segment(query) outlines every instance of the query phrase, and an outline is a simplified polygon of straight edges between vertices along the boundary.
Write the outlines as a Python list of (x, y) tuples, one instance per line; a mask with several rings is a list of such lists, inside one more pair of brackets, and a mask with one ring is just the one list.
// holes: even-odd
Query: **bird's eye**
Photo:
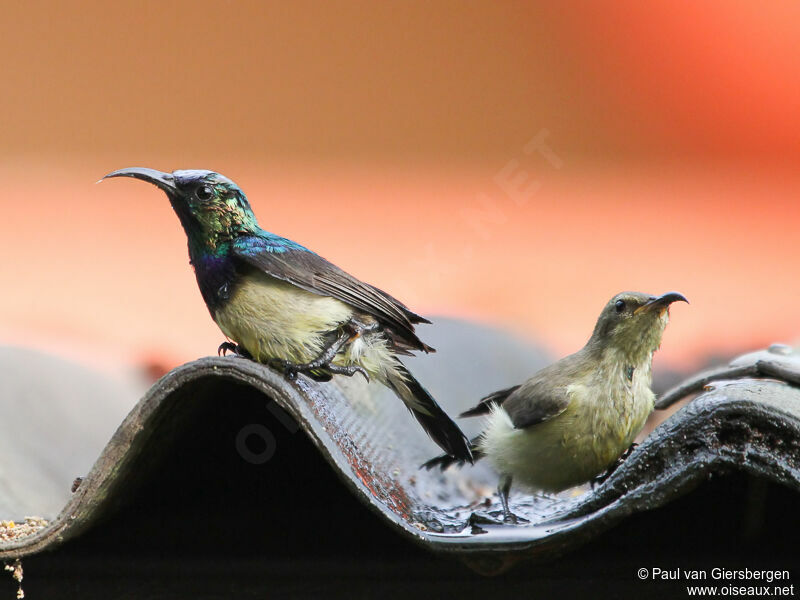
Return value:
[(211, 187), (207, 185), (199, 186), (196, 191), (196, 195), (199, 200), (204, 201), (208, 200), (212, 197), (213, 193)]
[(615, 303), (615, 308), (618, 313), (620, 313), (624, 310), (626, 306), (625, 301), (621, 300), (617, 300)]

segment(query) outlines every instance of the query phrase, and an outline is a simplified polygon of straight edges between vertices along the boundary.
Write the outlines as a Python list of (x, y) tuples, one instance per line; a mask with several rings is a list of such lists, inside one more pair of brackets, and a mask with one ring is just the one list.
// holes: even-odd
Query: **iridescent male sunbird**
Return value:
[[(688, 302), (684, 296), (674, 291), (657, 297), (637, 292), (624, 292), (614, 296), (602, 310), (591, 337), (582, 349), (537, 372), (524, 383), (491, 394), (460, 416), (487, 415), (485, 430), (471, 442), (474, 459), (486, 457), (500, 476), (498, 490), (506, 521), (516, 521), (507, 504), (512, 481), (532, 491), (557, 492), (589, 481), (616, 465), (623, 454), (628, 451), (654, 408), (655, 395), (650, 389), (652, 356), (659, 347), (669, 318), (669, 306), (676, 301)], [(425, 463), (427, 469), (464, 462), (449, 456), (439, 456)]]
[(351, 376), (357, 373), (372, 377), (394, 391), (429, 435), (448, 455), (461, 461), (473, 461), (469, 441), (428, 392), (405, 367), (397, 355), (410, 355), (414, 351), (435, 351), (416, 336), (415, 324), (430, 322), (407, 308), (404, 304), (379, 289), (361, 281), (299, 244), (261, 229), (243, 191), (229, 178), (208, 170), (179, 170), (169, 173), (139, 167), (116, 170), (102, 178), (131, 177), (156, 185), (166, 194), (187, 235), (190, 258), (202, 296), (214, 321), (230, 341), (220, 345), (220, 351), (230, 350), (277, 368), (292, 379), (299, 372), (321, 381), (328, 381), (336, 374)]

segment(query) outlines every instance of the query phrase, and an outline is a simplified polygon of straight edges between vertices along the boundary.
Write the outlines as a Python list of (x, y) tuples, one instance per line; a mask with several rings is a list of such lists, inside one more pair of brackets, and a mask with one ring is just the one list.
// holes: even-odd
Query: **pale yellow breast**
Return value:
[(612, 369), (600, 375), (595, 379), (596, 383), (583, 398), (585, 405), (584, 410), (591, 414), (591, 435), (597, 462), (603, 469), (611, 465), (621, 453), (627, 450), (643, 427), (654, 406), (654, 395), (650, 389), (650, 365), (646, 364), (635, 369), (631, 380), (627, 379), (624, 365), (617, 365)]
[(317, 357), (324, 345), (323, 335), (336, 329), (350, 318), (353, 309), (335, 298), (317, 295), (259, 272), (244, 277), (235, 290), (230, 300), (214, 314), (214, 318), (223, 333), (238, 344), (240, 344), (258, 360), (263, 362), (271, 358), (281, 358), (300, 363), (309, 361)]

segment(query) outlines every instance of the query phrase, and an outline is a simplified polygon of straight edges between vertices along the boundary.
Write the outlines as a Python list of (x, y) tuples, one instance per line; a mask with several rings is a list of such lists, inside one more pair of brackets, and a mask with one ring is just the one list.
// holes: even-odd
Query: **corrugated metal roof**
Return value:
[[(206, 358), (181, 366), (159, 380), (129, 414), (57, 518), (31, 535), (0, 541), (0, 559), (8, 560), (50, 549), (92, 527), (102, 527), (101, 517), (114, 509), (136, 484), (137, 469), (169, 441), (191, 412), (203, 409), (201, 399), (234, 403), (243, 385), (264, 395), (269, 410), (290, 428), (298, 423), (356, 498), (374, 511), (392, 529), (430, 550), (457, 556), (481, 572), (496, 572), (525, 557), (551, 558), (583, 543), (632, 513), (657, 507), (692, 489), (712, 473), (741, 470), (800, 489), (800, 388), (774, 378), (800, 382), (800, 355), (778, 348), (738, 359), (731, 368), (717, 370), (710, 379), (705, 374), (682, 386), (680, 394), (664, 394), (666, 400), (715, 384), (659, 426), (603, 484), (579, 496), (542, 496), (512, 495), (512, 510), (531, 522), (513, 526), (492, 523), (500, 514), (499, 503), (492, 494), (492, 474), (477, 467), (438, 473), (418, 469), (421, 462), (436, 450), (397, 401), (383, 396), (381, 388), (347, 380), (344, 386), (319, 384), (300, 378), (293, 383), (260, 364), (237, 358)], [(260, 460), (269, 448), (252, 449), (242, 444), (240, 454), (244, 460)], [(745, 373), (752, 378), (730, 380)]]

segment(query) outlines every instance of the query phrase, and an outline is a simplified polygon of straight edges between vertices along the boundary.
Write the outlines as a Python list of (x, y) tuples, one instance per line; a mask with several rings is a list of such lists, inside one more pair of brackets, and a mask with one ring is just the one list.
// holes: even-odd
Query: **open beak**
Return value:
[(130, 167), (117, 170), (107, 174), (100, 180), (116, 177), (130, 177), (142, 180), (155, 185), (170, 195), (178, 194), (174, 181), (174, 175), (149, 168), (137, 167)]
[(635, 310), (633, 314), (638, 314), (642, 312), (649, 312), (655, 310), (663, 310), (668, 308), (671, 303), (678, 301), (682, 301), (688, 303), (688, 300), (681, 294), (677, 292), (669, 292), (657, 297), (653, 298), (646, 303)]

